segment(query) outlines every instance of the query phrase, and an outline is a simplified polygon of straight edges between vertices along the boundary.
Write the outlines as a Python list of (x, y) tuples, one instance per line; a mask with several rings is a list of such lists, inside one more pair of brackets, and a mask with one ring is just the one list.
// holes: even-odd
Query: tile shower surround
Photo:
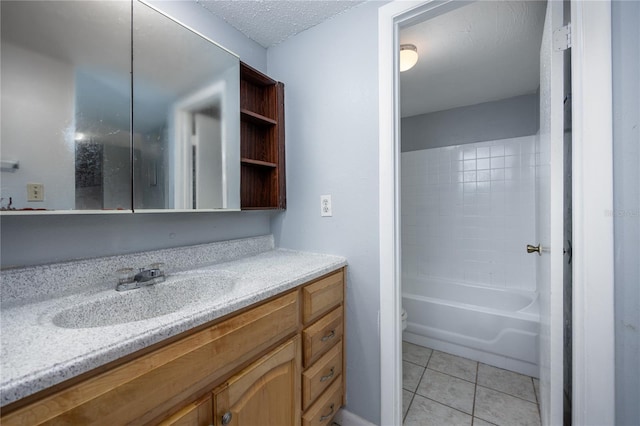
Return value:
[(537, 244), (535, 233), (535, 146), (536, 136), (514, 138), (408, 152), (402, 152), (401, 162), (402, 273), (406, 276), (458, 280), (500, 288), (523, 290), (535, 290), (535, 257), (525, 252), (525, 244)]

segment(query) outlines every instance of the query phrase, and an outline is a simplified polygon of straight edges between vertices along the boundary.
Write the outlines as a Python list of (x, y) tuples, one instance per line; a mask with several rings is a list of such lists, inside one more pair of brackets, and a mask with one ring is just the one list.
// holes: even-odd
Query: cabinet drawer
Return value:
[(307, 370), (302, 374), (303, 402), (303, 409), (306, 409), (336, 378), (342, 374), (342, 344), (339, 342), (333, 347)]
[(337, 379), (333, 383), (321, 397), (305, 413), (302, 418), (302, 426), (324, 426), (329, 425), (331, 421), (341, 406), (342, 402), (342, 378)]
[(343, 284), (344, 275), (342, 270), (339, 271), (312, 284), (306, 286), (302, 288), (303, 306), (303, 321), (306, 325), (318, 318), (342, 302), (344, 293)]
[(307, 368), (317, 359), (339, 341), (341, 340), (343, 333), (343, 323), (342, 308), (340, 307), (335, 309), (310, 326), (303, 330), (304, 367)]
[(81, 424), (106, 425), (136, 423), (142, 424), (162, 416), (170, 407), (174, 407), (199, 390), (218, 381), (240, 366), (288, 335), (295, 333), (298, 327), (299, 308), (297, 293), (292, 292), (227, 319), (120, 366), (10, 413), (2, 418), (2, 425), (23, 424), (38, 424), (48, 421), (52, 424)]

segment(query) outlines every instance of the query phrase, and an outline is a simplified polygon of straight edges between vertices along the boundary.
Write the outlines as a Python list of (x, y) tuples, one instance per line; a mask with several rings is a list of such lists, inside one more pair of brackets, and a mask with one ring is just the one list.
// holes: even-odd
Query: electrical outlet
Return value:
[(328, 217), (332, 216), (332, 208), (331, 195), (321, 195), (321, 216), (324, 217)]
[(44, 201), (44, 185), (40, 183), (35, 184), (27, 184), (27, 201)]

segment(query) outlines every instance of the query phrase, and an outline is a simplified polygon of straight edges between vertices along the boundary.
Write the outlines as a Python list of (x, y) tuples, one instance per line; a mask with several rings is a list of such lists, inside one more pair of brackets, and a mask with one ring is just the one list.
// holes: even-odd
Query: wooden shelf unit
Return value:
[(247, 65), (241, 62), (240, 67), (241, 142), (241, 208), (246, 210), (257, 209), (286, 209), (284, 108), (284, 84), (276, 81)]

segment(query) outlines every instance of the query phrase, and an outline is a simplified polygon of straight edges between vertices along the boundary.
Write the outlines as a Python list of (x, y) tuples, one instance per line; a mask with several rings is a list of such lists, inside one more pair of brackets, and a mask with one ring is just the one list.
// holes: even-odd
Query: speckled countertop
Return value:
[[(346, 260), (341, 257), (273, 248), (272, 236), (266, 236), (205, 245), (26, 268), (2, 271), (2, 305), (0, 320), (1, 339), (0, 385), (1, 407), (168, 338), (273, 296), (346, 265)], [(157, 261), (166, 261), (168, 277), (166, 281), (152, 286), (125, 292), (116, 292), (113, 271), (124, 266), (140, 267)], [(168, 313), (150, 318), (145, 313), (147, 299), (154, 309), (165, 307)], [(121, 315), (141, 314), (135, 321), (120, 323), (118, 315), (110, 315), (109, 305)], [(165, 306), (167, 300), (180, 305), (178, 310), (171, 306)], [(172, 295), (169, 299), (163, 297), (163, 292)]]

